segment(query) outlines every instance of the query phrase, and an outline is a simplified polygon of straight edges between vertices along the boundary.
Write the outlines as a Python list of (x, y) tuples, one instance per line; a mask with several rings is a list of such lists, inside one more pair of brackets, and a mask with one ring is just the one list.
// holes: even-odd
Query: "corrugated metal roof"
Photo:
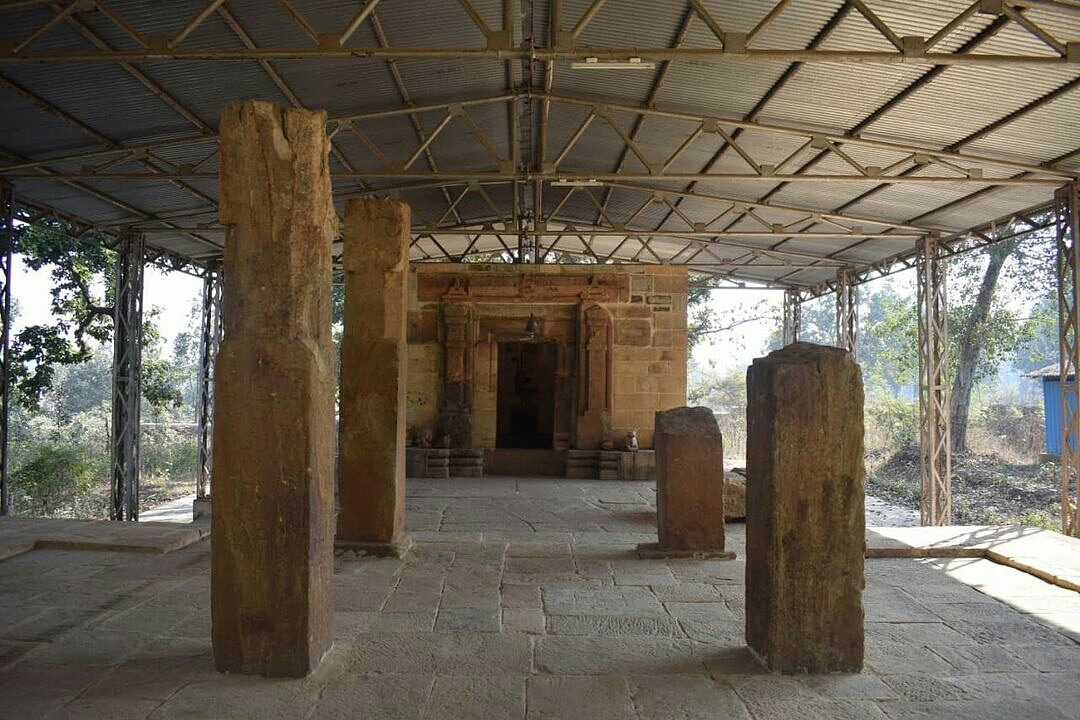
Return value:
[[(924, 64), (790, 63), (728, 56), (660, 61), (655, 69), (605, 73), (576, 70), (565, 60), (553, 61), (553, 93), (603, 104), (644, 105), (696, 115), (765, 123), (922, 147), (945, 148), (1039, 165), (1065, 156), (1062, 166), (1080, 172), (1080, 69), (1073, 65), (1019, 66), (954, 65), (937, 71)], [(290, 95), (337, 118), (403, 106), (449, 103), (544, 87), (544, 62), (431, 57), (388, 61), (354, 58), (150, 61), (126, 67), (111, 63), (0, 64), (0, 75), (67, 115), (67, 121), (0, 82), (0, 164), (101, 150), (99, 135), (121, 145), (155, 143), (214, 130), (225, 103), (248, 97), (288, 104)], [(649, 188), (703, 193), (746, 201), (763, 200), (825, 214), (843, 208), (861, 232), (876, 233), (918, 217), (921, 226), (954, 232), (1049, 201), (1053, 186), (1006, 187), (966, 199), (981, 187), (957, 183), (871, 185), (860, 181), (783, 183), (778, 179), (712, 178), (696, 183), (654, 177), (637, 182)], [(20, 198), (95, 222), (116, 224), (155, 216), (207, 210), (218, 189), (213, 178), (48, 181), (43, 175), (17, 181)], [(589, 242), (598, 254), (614, 252), (617, 260), (695, 259), (700, 265), (739, 256), (735, 244), (868, 264), (913, 248), (911, 239), (748, 236), (696, 253), (704, 238), (655, 238), (645, 250), (638, 241), (605, 236)], [(717, 48), (721, 43), (686, 0), (608, 0), (577, 38), (578, 49), (670, 47)], [(383, 0), (343, 45), (347, 48), (483, 48), (486, 38), (458, 0)], [(642, 206), (646, 192), (591, 187), (563, 202), (564, 190), (544, 187), (545, 210), (584, 227), (603, 220), (588, 191), (616, 224), (637, 212), (630, 227), (685, 232), (688, 223), (708, 223), (727, 207), (722, 201), (671, 196)], [(817, 36), (822, 50), (892, 50), (892, 44), (855, 9), (840, 13), (844, 0), (793, 0), (750, 43), (753, 50), (807, 48)], [(244, 49), (244, 32), (257, 47), (311, 48), (317, 45), (280, 4), (256, 0), (230, 0), (182, 41), (183, 49)], [(540, 100), (525, 98), (467, 107), (467, 114), (504, 161), (521, 151), (523, 168), (532, 167), (539, 140)], [(512, 216), (511, 185), (486, 182), (447, 213), (447, 202), (466, 187), (463, 179), (449, 187), (401, 191), (419, 222), (489, 222)], [(944, 53), (975, 43), (978, 53), (1051, 55), (1051, 48), (1014, 23), (974, 12), (933, 49)], [(647, 175), (649, 169), (602, 118), (596, 118), (558, 169), (587, 176), (617, 171)], [(139, 48), (138, 44), (102, 12), (79, 12), (26, 46), (31, 52)], [(655, 169), (694, 132), (699, 119), (649, 116), (617, 109), (612, 115)], [(970, 4), (967, 0), (868, 0), (869, 7), (899, 35), (929, 37)], [(464, 119), (456, 116), (429, 148), (437, 168), (444, 173), (504, 171)], [(110, 0), (107, 6), (147, 38), (175, 36), (207, 5), (201, 0), (149, 3), (138, 0)], [(686, 146), (668, 172), (746, 174), (752, 167), (718, 134), (707, 130)], [(396, 165), (415, 154), (420, 141), (409, 114), (358, 120), (357, 125)], [(783, 162), (807, 140), (802, 136), (720, 125), (759, 166)], [(360, 10), (356, 0), (291, 0), (326, 47)], [(725, 32), (748, 33), (775, 6), (775, 0), (703, 3)], [(526, 37), (548, 45), (549, 1), (517, 0), (507, 48), (519, 48)], [(160, 225), (148, 238), (153, 246), (202, 259), (218, 251), (221, 229), (169, 233)], [(384, 163), (358, 138), (345, 129), (335, 137), (334, 172), (384, 173)], [(955, 175), (957, 171), (941, 164), (912, 169), (899, 150), (846, 143), (843, 150), (862, 166), (897, 167), (914, 175)], [(553, 102), (547, 122), (547, 162), (554, 160), (590, 109), (584, 105)], [(55, 14), (47, 4), (0, 12), (0, 38), (19, 41)], [(831, 278), (835, 267), (791, 270), (766, 266), (760, 257), (734, 276), (811, 284)], [(1039, 5), (1022, 12), (1063, 40), (1080, 39), (1080, 14)], [(154, 149), (147, 160), (163, 169), (196, 166), (213, 148), (211, 141)], [(340, 203), (364, 189), (392, 187), (396, 180), (344, 176), (334, 182)], [(760, 233), (761, 222), (734, 211), (709, 228)], [(502, 0), (472, 0), (489, 29), (502, 31)], [(563, 28), (568, 32), (592, 6), (592, 0), (562, 0)], [(785, 225), (800, 219), (802, 211), (759, 207), (754, 212), (768, 224)], [(852, 175), (856, 170), (834, 154), (808, 168), (810, 173)], [(73, 173), (110, 159), (109, 155), (53, 162), (46, 171)], [(431, 133), (448, 111), (441, 107), (414, 114), (424, 134)], [(445, 234), (438, 241), (450, 253), (463, 252), (472, 238)], [(788, 170), (801, 167), (820, 152), (808, 147), (790, 159)], [(112, 172), (145, 173), (144, 164), (130, 160), (112, 164)], [(988, 165), (983, 177), (1012, 177), (1020, 170)], [(416, 256), (442, 256), (432, 241), (417, 242)], [(838, 230), (821, 220), (801, 227), (821, 234)], [(587, 253), (579, 239), (566, 237), (556, 246)], [(498, 239), (486, 237), (473, 249), (500, 250)], [(190, 231), (213, 215), (177, 220)], [(521, 192), (523, 212), (532, 213), (532, 191)], [(515, 114), (523, 127), (520, 142), (510, 134)], [(216, 173), (217, 159), (210, 156), (199, 170)], [(425, 155), (411, 169), (430, 170)]]

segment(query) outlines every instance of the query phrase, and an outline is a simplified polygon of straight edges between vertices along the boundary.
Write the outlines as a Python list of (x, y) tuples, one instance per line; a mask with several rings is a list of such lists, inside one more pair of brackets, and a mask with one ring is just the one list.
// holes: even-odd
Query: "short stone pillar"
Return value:
[(394, 200), (364, 199), (347, 203), (343, 241), (343, 261), (345, 276), (345, 305), (342, 343), (339, 433), (339, 504), (337, 546), (366, 551), (370, 554), (402, 556), (411, 543), (403, 533), (405, 505), (405, 404), (407, 356), (406, 337), (406, 301), (411, 212), (407, 204)]
[(247, 101), (226, 106), (221, 117), (220, 221), (228, 229), (225, 243), (223, 317), (225, 331), (215, 365), (215, 389), (211, 599), (213, 648), (217, 669), (224, 672), (303, 677), (314, 670), (332, 644), (333, 588), (334, 354), (331, 336), (331, 246), (337, 227), (330, 183), (325, 113), (283, 108), (267, 102)]
[(654, 440), (657, 492), (657, 514), (659, 543), (655, 545), (640, 545), (638, 549), (642, 556), (733, 558), (734, 554), (725, 551), (723, 454), (721, 434), (712, 411), (705, 407), (683, 407), (655, 412)]
[(797, 342), (754, 361), (748, 371), (746, 536), (746, 643), (772, 671), (786, 673), (858, 672), (862, 669), (864, 648), (862, 592), (864, 583), (864, 522), (863, 390), (860, 369), (846, 350)]

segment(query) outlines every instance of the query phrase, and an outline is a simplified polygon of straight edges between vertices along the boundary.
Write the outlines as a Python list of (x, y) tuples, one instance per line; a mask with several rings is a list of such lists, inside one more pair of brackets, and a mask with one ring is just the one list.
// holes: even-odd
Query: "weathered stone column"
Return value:
[(406, 303), (410, 217), (409, 206), (399, 201), (368, 199), (348, 202), (342, 243), (345, 275), (345, 312), (342, 344), (339, 434), (339, 487), (338, 546), (364, 550), (373, 554), (400, 556), (411, 543), (403, 533), (405, 505), (405, 402), (407, 357), (406, 338)]
[(305, 676), (315, 669), (332, 643), (333, 571), (334, 356), (331, 338), (331, 243), (336, 233), (336, 217), (332, 202), (325, 113), (282, 108), (267, 102), (248, 101), (228, 105), (221, 116), (220, 220), (226, 227), (223, 315), (225, 334), (216, 362), (213, 446), (215, 450), (212, 528), (212, 630), (215, 659), (218, 671), (278, 676)]
[(860, 369), (846, 350), (797, 342), (754, 361), (747, 374), (748, 389), (746, 603), (746, 638), (748, 646), (774, 671), (789, 673), (859, 672), (863, 663), (864, 506), (863, 393)]
[(654, 442), (656, 462), (658, 545), (639, 545), (639, 553), (645, 556), (698, 556), (732, 558), (735, 554), (725, 552), (723, 454), (721, 434), (712, 411), (705, 407), (682, 407), (655, 413)]

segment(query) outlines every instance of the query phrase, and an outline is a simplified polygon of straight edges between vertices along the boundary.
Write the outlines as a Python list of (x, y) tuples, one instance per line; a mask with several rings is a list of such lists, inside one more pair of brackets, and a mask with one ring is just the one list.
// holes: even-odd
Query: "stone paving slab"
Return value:
[(186, 547), (208, 536), (210, 526), (159, 522), (122, 523), (99, 520), (81, 520), (5, 517), (0, 519), (0, 560), (41, 548), (130, 552), (167, 553)]
[(866, 557), (907, 557), (912, 558), (935, 557), (984, 558), (1018, 569), (1054, 584), (1075, 591), (1080, 591), (1080, 539), (1069, 537), (1053, 531), (1017, 526), (945, 526), (941, 527), (867, 527)]
[[(487, 479), (459, 489), (444, 481), (410, 482), (410, 503), (421, 499), (434, 521), (408, 559), (335, 557), (335, 645), (314, 675), (298, 681), (220, 675), (214, 671), (209, 635), (209, 543), (205, 540), (166, 554), (45, 549), (0, 561), (0, 718), (378, 718), (422, 720), (559, 718), (651, 720), (658, 718), (1048, 718), (1080, 718), (1080, 594), (983, 557), (871, 558), (866, 560), (866, 670), (856, 675), (780, 677), (766, 673), (744, 645), (744, 561), (638, 560), (632, 550), (644, 533), (625, 531), (623, 520), (596, 522), (595, 512), (617, 513), (654, 496), (646, 483), (561, 482), (556, 493), (541, 481), (497, 480), (488, 496), (511, 500), (515, 511), (530, 519), (569, 509), (592, 530), (534, 528), (478, 502), (479, 531), (463, 533), (442, 524), (442, 511), (456, 503), (455, 516), (470, 525), (469, 504), (483, 492)], [(745, 526), (728, 524), (728, 547), (743, 547)]]

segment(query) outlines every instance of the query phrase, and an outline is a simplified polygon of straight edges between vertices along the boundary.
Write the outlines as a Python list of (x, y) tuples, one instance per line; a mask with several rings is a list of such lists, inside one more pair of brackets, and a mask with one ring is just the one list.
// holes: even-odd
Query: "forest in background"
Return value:
[[(1021, 242), (1005, 241), (945, 260), (947, 277), (953, 466), (953, 519), (956, 524), (1022, 523), (1055, 529), (1060, 527), (1058, 465), (1043, 459), (1045, 444), (1041, 381), (1024, 375), (1058, 361), (1057, 314), (1054, 243), (1050, 233), (1036, 233)], [(919, 465), (917, 319), (913, 271), (859, 285), (859, 317), (858, 358), (864, 379), (867, 474), (867, 492), (898, 505), (918, 510), (920, 491)], [(710, 406), (717, 414), (725, 441), (725, 457), (740, 465), (745, 451), (745, 369), (718, 372), (699, 364), (691, 367), (688, 382), (689, 403)], [(766, 318), (775, 328), (759, 355), (780, 347), (780, 299), (743, 308), (723, 319), (707, 310), (708, 288), (699, 288), (691, 299), (691, 342), (720, 338), (742, 324)], [(830, 294), (802, 304), (800, 340), (824, 344), (835, 344), (835, 296)]]

